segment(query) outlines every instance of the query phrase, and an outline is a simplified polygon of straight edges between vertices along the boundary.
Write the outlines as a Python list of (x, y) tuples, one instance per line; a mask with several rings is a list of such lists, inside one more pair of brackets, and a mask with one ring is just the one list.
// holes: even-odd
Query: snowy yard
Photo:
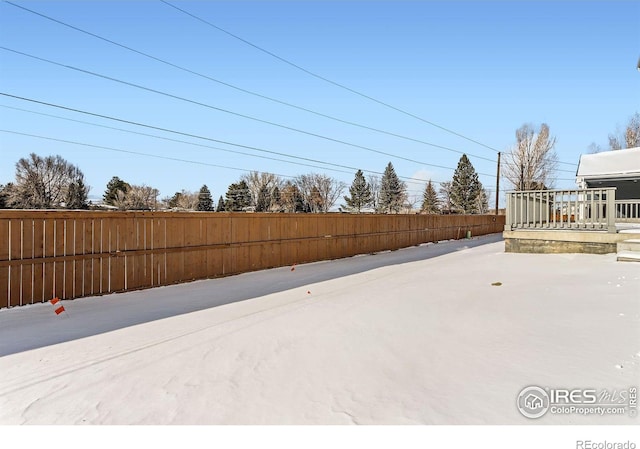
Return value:
[(541, 423), (637, 424), (639, 420), (623, 416), (546, 415), (533, 421), (522, 416), (515, 406), (519, 391), (530, 385), (564, 388), (626, 389), (640, 380), (640, 264), (615, 262), (615, 255), (546, 255), (506, 254), (500, 237), (495, 235), (463, 241), (442, 242), (386, 253), (308, 264), (135, 292), (62, 302), (68, 313), (56, 317), (49, 303), (0, 311), (0, 424), (518, 424)]

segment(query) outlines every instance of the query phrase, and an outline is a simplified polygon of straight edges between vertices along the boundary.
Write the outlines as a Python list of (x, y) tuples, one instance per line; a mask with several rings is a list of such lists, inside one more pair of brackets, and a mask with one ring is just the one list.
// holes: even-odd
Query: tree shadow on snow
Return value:
[(125, 293), (63, 301), (68, 314), (56, 316), (48, 303), (14, 308), (0, 311), (0, 357), (20, 352), (91, 336), (173, 316), (197, 311), (293, 289), (324, 281), (335, 279), (387, 266), (421, 261), (461, 250), (502, 241), (502, 234), (493, 234), (476, 238), (420, 245), (399, 250), (299, 265), (292, 271), (290, 266), (225, 277)]

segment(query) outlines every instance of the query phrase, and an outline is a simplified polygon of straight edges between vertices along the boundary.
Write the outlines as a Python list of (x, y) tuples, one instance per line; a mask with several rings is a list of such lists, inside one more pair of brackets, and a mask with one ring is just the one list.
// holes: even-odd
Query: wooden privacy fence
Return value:
[(502, 232), (505, 222), (505, 216), (479, 215), (368, 215), (327, 214), (207, 213), (47, 211), (0, 210), (0, 308), (47, 301), (54, 297), (66, 299), (165, 285), (191, 280), (239, 273), (268, 268), (402, 248), (427, 242), (463, 238), (469, 230), (474, 236)]

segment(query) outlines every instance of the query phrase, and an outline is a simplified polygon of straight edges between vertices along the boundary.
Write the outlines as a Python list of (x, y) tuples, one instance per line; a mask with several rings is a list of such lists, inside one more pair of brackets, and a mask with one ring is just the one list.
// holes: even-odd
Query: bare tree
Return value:
[[(128, 206), (127, 199), (127, 194), (122, 190), (116, 190), (113, 197), (111, 201), (113, 206), (117, 207), (118, 210), (127, 210)], [(131, 188), (131, 186), (129, 186), (129, 191)]]
[(636, 112), (630, 119), (625, 132), (625, 138), (626, 148), (631, 148), (640, 147), (640, 113)]
[[(126, 194), (124, 194), (123, 202), (124, 207), (129, 210), (156, 210), (157, 198), (159, 194), (158, 190), (149, 186), (144, 185), (132, 185)], [(117, 202), (120, 200), (120, 192), (119, 190)]]
[(610, 150), (618, 150), (622, 149), (622, 145), (620, 139), (615, 135), (617, 134), (609, 134), (608, 137)]
[(86, 204), (87, 197), (89, 188), (84, 184), (84, 176), (78, 167), (68, 162), (59, 155), (42, 158), (34, 153), (31, 153), (28, 158), (21, 158), (16, 164), (16, 181), (11, 193), (10, 202), (17, 208), (58, 208), (67, 206), (67, 202), (72, 201), (74, 207)]
[(319, 175), (316, 180), (317, 185), (316, 186), (322, 201), (322, 212), (328, 212), (336, 203), (341, 196), (346, 187), (345, 183), (325, 175)]
[(414, 213), (417, 209), (417, 207), (421, 200), (420, 196), (416, 195), (410, 195), (406, 194), (402, 206), (400, 210), (401, 213), (409, 214)]
[(194, 192), (183, 190), (182, 194), (178, 202), (178, 207), (184, 210), (196, 210), (198, 202), (199, 197), (198, 192)]
[(171, 198), (166, 198), (162, 201), (166, 207), (173, 209), (183, 210), (188, 211), (196, 210), (199, 200), (199, 192), (193, 192), (182, 189), (180, 192), (176, 192)]
[(599, 153), (603, 151), (603, 148), (599, 145), (594, 142), (592, 142), (587, 148), (588, 153), (590, 154), (594, 154)]
[(346, 184), (342, 182), (323, 174), (311, 173), (297, 176), (294, 181), (299, 190), (306, 208), (311, 212), (328, 212), (337, 202), (345, 188)]
[(441, 202), (441, 210), (444, 212), (450, 213), (453, 207), (451, 198), (452, 190), (452, 182), (440, 182), (439, 194)]
[[(640, 113), (636, 112), (633, 116), (630, 117), (624, 131), (621, 131), (620, 125), (616, 126), (616, 131), (608, 135), (609, 150), (615, 151), (627, 148), (631, 148), (640, 147)], [(602, 148), (593, 142), (588, 148), (590, 153), (596, 153), (602, 151)]]
[(486, 189), (481, 186), (478, 196), (476, 198), (474, 208), (474, 212), (478, 214), (486, 214), (488, 211), (488, 201), (489, 195)]
[[(268, 207), (264, 207), (267, 203), (270, 205), (275, 189), (280, 189), (282, 186), (282, 179), (277, 175), (270, 173), (252, 171), (241, 176), (241, 180), (245, 181), (249, 189), (252, 205), (261, 211), (270, 209)], [(259, 198), (261, 203), (259, 208), (258, 202)]]
[(550, 136), (548, 125), (543, 123), (537, 133), (531, 124), (525, 124), (516, 131), (516, 145), (506, 154), (504, 159), (503, 174), (511, 183), (516, 190), (539, 190), (551, 187), (555, 170), (557, 165), (557, 157), (553, 149), (556, 141), (555, 137)]

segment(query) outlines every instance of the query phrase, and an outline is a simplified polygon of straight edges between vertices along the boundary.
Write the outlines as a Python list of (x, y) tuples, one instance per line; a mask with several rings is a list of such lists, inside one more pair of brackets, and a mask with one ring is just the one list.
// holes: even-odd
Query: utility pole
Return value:
[(495, 213), (496, 217), (498, 215), (499, 195), (499, 190), (500, 170), (500, 160), (501, 154), (502, 153), (498, 152), (497, 166), (496, 185), (496, 190), (495, 209)]

